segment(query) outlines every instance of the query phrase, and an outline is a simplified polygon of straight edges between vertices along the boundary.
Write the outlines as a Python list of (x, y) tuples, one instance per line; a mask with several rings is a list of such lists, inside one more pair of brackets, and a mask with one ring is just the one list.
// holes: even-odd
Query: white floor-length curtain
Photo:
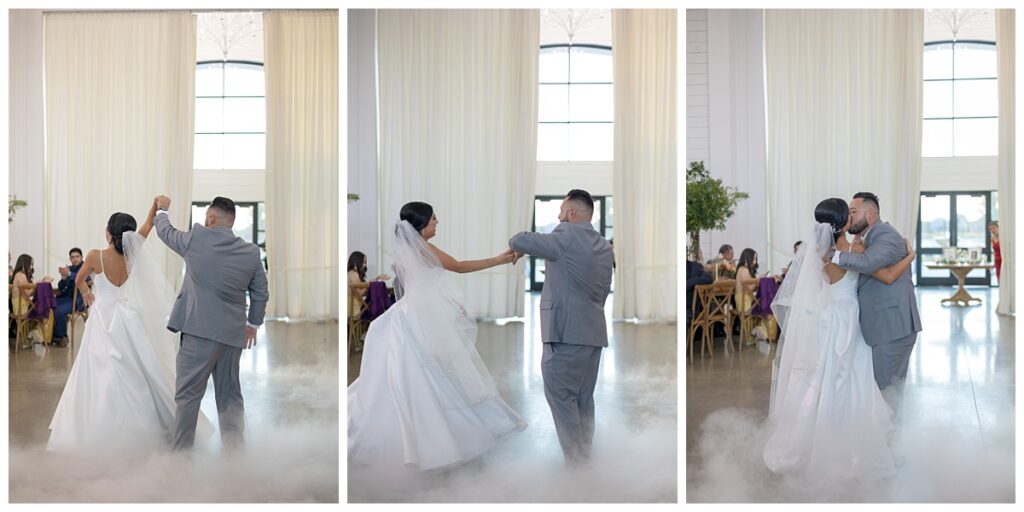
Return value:
[(923, 18), (922, 10), (767, 10), (765, 17), (767, 95), (769, 259), (761, 255), (761, 268), (779, 268), (792, 258), (792, 246), (814, 224), (813, 209), (818, 202), (832, 196), (849, 201), (857, 191), (874, 192), (880, 199), (881, 217), (908, 238), (915, 237), (921, 178)]
[[(433, 205), (439, 223), (434, 244), (458, 259), (480, 259), (494, 256), (507, 249), (512, 234), (529, 229), (533, 209), (536, 160), (538, 67), (540, 22), (538, 10), (383, 10), (378, 12), (378, 48), (381, 220), (385, 272), (391, 266), (388, 231), (392, 230), (404, 202), (424, 201)], [(470, 316), (496, 318), (524, 315), (524, 259), (515, 265), (504, 265), (459, 277)]]
[[(68, 250), (77, 245), (85, 250), (106, 247), (105, 230), (109, 215), (118, 211), (132, 214), (141, 225), (156, 194), (164, 194), (172, 198), (171, 221), (179, 228), (188, 229), (192, 186), (196, 26), (193, 14), (165, 12), (133, 13), (49, 13), (45, 14), (46, 192), (46, 259), (36, 263), (37, 275), (57, 275), (57, 266), (68, 264)], [(176, 286), (181, 280), (182, 260), (162, 246), (157, 253), (164, 263), (166, 273)]]
[(339, 257), (338, 252), (339, 225), (338, 70), (338, 11), (277, 11), (264, 14), (264, 31), (267, 131), (267, 197), (267, 251), (270, 297), (269, 316), (317, 320), (338, 318)]
[(681, 240), (677, 222), (677, 43), (677, 15), (675, 10), (612, 10), (612, 42), (615, 92), (613, 190), (615, 217), (616, 286), (613, 303), (614, 317), (650, 320), (675, 320), (677, 308), (677, 249)]
[(998, 187), (999, 197), (1000, 245), (1002, 260), (999, 300), (997, 312), (1001, 314), (1015, 314), (1015, 308), (1015, 156), (1015, 9), (997, 9), (996, 15), (997, 75), (998, 79), (999, 133), (998, 159), (999, 177)]

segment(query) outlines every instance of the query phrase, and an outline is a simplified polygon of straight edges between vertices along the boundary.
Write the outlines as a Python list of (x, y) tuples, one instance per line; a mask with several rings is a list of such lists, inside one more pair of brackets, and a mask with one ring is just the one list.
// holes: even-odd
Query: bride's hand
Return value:
[(91, 291), (82, 296), (82, 298), (86, 306), (92, 306), (95, 301), (95, 297), (93, 293)]
[(498, 261), (503, 264), (508, 263), (514, 263), (516, 260), (516, 253), (510, 249), (508, 249), (497, 256)]
[(377, 281), (385, 281), (391, 279), (391, 277), (389, 275), (385, 274), (381, 274), (374, 279)]

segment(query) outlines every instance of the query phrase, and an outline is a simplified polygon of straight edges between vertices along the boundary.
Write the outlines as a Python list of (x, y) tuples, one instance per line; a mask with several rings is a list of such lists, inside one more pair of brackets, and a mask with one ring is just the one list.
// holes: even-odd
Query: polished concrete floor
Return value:
[(1014, 498), (1014, 381), (1015, 348), (1014, 319), (994, 313), (999, 289), (971, 288), (968, 292), (984, 300), (981, 306), (963, 308), (940, 305), (940, 300), (953, 294), (949, 288), (918, 288), (917, 296), (924, 329), (913, 351), (904, 396), (901, 429), (892, 443), (898, 466), (897, 476), (864, 488), (817, 490), (774, 476), (763, 467), (760, 457), (768, 406), (772, 359), (775, 355), (774, 347), (765, 343), (736, 352), (725, 353), (723, 339), (716, 340), (714, 358), (701, 358), (697, 345), (694, 363), (686, 365), (686, 502), (884, 501), (897, 502), (1012, 502)]
[[(506, 323), (480, 322), (476, 344), (504, 399), (528, 421), (528, 428), (503, 440), (494, 450), (470, 464), (442, 474), (432, 474), (411, 485), (390, 475), (372, 475), (349, 465), (348, 502), (673, 502), (677, 501), (677, 337), (675, 325), (661, 324), (610, 323), (610, 346), (603, 353), (596, 395), (596, 432), (591, 466), (571, 472), (565, 467), (543, 390), (540, 368), (542, 347), (537, 312), (539, 294), (528, 295), (526, 319)], [(348, 365), (350, 383), (359, 373), (359, 354), (352, 356)]]
[[(267, 322), (258, 335), (256, 348), (242, 352), (240, 377), (246, 412), (246, 444), (243, 450), (227, 453), (221, 451), (218, 435), (198, 443), (192, 453), (185, 457), (163, 453), (130, 460), (81, 460), (47, 453), (44, 449), (48, 436), (48, 427), (73, 361), (70, 348), (51, 348), (42, 354), (24, 350), (9, 356), (10, 499), (14, 502), (338, 502), (338, 334), (338, 323)], [(201, 408), (214, 424), (217, 422), (212, 381)]]

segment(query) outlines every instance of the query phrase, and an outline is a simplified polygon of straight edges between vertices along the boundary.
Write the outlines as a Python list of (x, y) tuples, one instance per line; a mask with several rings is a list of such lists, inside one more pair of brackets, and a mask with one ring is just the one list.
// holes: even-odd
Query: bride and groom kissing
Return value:
[[(193, 445), (197, 430), (206, 437), (213, 429), (199, 408), (211, 374), (214, 380), (220, 433), (225, 447), (241, 446), (245, 424), (243, 400), (239, 378), (239, 362), (242, 350), (254, 346), (269, 295), (267, 280), (258, 247), (234, 235), (235, 204), (228, 198), (216, 197), (207, 210), (204, 224), (195, 224), (188, 232), (173, 228), (167, 214), (171, 199), (157, 195), (142, 226), (129, 213), (113, 213), (106, 226), (107, 248), (90, 250), (75, 282), (90, 308), (81, 346), (52, 419), (47, 450), (72, 453), (117, 452), (130, 456), (155, 450), (187, 450)], [(176, 295), (144, 242), (154, 227), (161, 242), (184, 259), (185, 271), (181, 291)], [(94, 274), (92, 288), (86, 281)]]
[(459, 292), (448, 272), (471, 272), (515, 262), (524, 253), (545, 259), (545, 282), (539, 305), (543, 350), (541, 365), (545, 396), (550, 407), (563, 456), (572, 467), (586, 462), (590, 455), (595, 426), (594, 394), (602, 349), (608, 345), (604, 309), (611, 283), (613, 256), (611, 245), (592, 227), (593, 197), (583, 190), (571, 190), (561, 203), (558, 226), (549, 234), (522, 232), (509, 239), (509, 248), (497, 256), (482, 260), (460, 261), (430, 243), (437, 231), (438, 219), (429, 203), (413, 202), (404, 205), (390, 238), (397, 288), (403, 288), (398, 302), (370, 324), (365, 341), (359, 376), (348, 388), (348, 443), (350, 460), (364, 466), (396, 471), (406, 468), (419, 472), (452, 468), (473, 460), (494, 447), (503, 436), (526, 428), (527, 422), (502, 399), (489, 372), (475, 348), (477, 325), (462, 306)]
[[(836, 197), (819, 202), (814, 213), (817, 224), (800, 249), (772, 305), (782, 332), (773, 369), (769, 418), (770, 434), (763, 452), (764, 464), (775, 473), (797, 475), (820, 482), (875, 481), (894, 475), (896, 466), (889, 442), (901, 407), (902, 391), (917, 334), (922, 328), (909, 268), (915, 256), (911, 246), (889, 223), (880, 220), (879, 199), (874, 193), (857, 193), (849, 204)], [(857, 237), (851, 242), (846, 239), (847, 232)]]

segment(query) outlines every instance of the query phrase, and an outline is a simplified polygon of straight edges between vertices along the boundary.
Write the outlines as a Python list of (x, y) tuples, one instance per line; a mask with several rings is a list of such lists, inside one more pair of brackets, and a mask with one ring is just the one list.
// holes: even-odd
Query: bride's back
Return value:
[(127, 280), (129, 275), (126, 261), (124, 255), (119, 253), (113, 248), (109, 248), (93, 250), (90, 254), (95, 260), (91, 266), (97, 274), (103, 275), (104, 279), (112, 285), (116, 287), (121, 287)]

